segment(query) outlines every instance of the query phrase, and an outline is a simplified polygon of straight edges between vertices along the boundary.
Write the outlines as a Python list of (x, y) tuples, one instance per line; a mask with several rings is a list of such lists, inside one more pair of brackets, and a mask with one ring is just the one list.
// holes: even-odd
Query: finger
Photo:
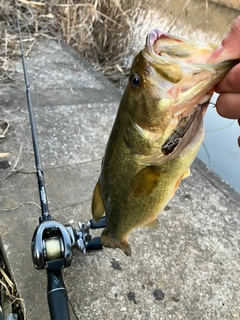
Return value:
[(233, 93), (240, 93), (240, 63), (239, 63), (231, 69), (228, 73), (223, 79), (223, 80), (216, 85), (215, 88), (214, 88), (217, 93), (222, 93), (226, 92)]
[(234, 22), (229, 33), (228, 34), (222, 41), (221, 45), (217, 48), (209, 58), (207, 63), (216, 63), (228, 60), (231, 60), (240, 59), (240, 16), (238, 16)]
[(216, 104), (216, 108), (218, 113), (223, 117), (231, 119), (240, 119), (240, 94), (232, 93), (222, 93), (218, 98)]

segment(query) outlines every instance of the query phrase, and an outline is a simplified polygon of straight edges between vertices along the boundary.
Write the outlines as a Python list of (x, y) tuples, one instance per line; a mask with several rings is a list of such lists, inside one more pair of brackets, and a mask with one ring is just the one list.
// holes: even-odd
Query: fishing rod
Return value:
[(30, 92), (31, 88), (28, 78), (24, 51), (22, 41), (20, 22), (17, 14), (17, 22), (24, 77), (31, 131), (35, 159), (36, 171), (41, 209), (41, 215), (39, 218), (39, 223), (33, 235), (31, 246), (33, 263), (36, 269), (46, 269), (47, 273), (47, 279), (48, 283), (47, 290), (48, 303), (51, 320), (70, 320), (69, 312), (67, 291), (63, 279), (61, 271), (62, 269), (70, 266), (73, 254), (72, 249), (75, 245), (85, 254), (87, 250), (97, 250), (102, 248), (100, 237), (92, 238), (90, 229), (104, 228), (107, 225), (105, 216), (96, 223), (92, 219), (85, 224), (78, 222), (79, 231), (75, 229), (70, 225), (63, 225), (59, 222), (55, 220), (49, 212), (48, 205), (47, 196), (41, 164), (34, 118), (31, 96)]

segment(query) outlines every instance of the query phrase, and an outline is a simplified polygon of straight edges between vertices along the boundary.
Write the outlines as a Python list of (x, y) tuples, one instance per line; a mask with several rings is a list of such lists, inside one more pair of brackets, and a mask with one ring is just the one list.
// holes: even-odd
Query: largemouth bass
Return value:
[(92, 205), (93, 219), (97, 221), (106, 213), (107, 225), (101, 236), (101, 242), (103, 246), (122, 249), (128, 256), (132, 255), (128, 240), (130, 232), (135, 228), (145, 226), (153, 226), (158, 224), (157, 217), (173, 196), (182, 179), (189, 175), (189, 168), (196, 156), (204, 137), (203, 116), (209, 103), (214, 90), (214, 85), (221, 80), (230, 68), (234, 65), (234, 61), (226, 61), (216, 64), (208, 64), (207, 61), (218, 45), (184, 40), (158, 30), (154, 30), (147, 35), (145, 46), (134, 59), (127, 86), (123, 95), (115, 121), (107, 145), (101, 168), (101, 174), (94, 190)]

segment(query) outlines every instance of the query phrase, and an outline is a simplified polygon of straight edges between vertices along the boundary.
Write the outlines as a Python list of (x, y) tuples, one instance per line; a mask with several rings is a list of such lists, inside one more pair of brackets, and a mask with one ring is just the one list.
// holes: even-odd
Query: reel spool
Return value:
[(63, 258), (62, 257), (63, 252), (64, 248), (63, 242), (61, 238), (51, 238), (49, 239), (43, 240), (43, 244), (44, 256), (45, 260), (48, 261), (59, 259)]

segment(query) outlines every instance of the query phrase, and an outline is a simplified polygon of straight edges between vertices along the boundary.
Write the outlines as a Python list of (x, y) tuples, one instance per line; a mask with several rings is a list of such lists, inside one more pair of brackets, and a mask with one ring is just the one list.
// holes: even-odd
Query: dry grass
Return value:
[(12, 313), (16, 315), (17, 315), (18, 319), (21, 320), (25, 320), (26, 316), (24, 312), (23, 307), (24, 302), (23, 301), (19, 296), (16, 290), (15, 284), (11, 281), (7, 267), (4, 261), (3, 255), (0, 247), (0, 305), (2, 308), (3, 315), (5, 320)]
[(140, 16), (142, 21), (144, 14), (144, 7), (147, 7), (147, 1), (141, 0), (137, 1), (131, 0), (127, 1), (123, 0), (60, 0), (40, 1), (18, 0), (5, 0), (0, 0), (0, 77), (1, 84), (11, 83), (14, 70), (14, 59), (20, 55), (16, 16), (17, 11), (19, 16), (23, 35), (24, 47), (27, 55), (39, 37), (47, 37), (63, 39), (91, 63), (96, 68), (100, 70), (114, 82), (118, 82), (127, 72), (126, 61), (126, 57), (131, 49), (130, 42), (132, 45), (133, 33), (137, 24), (140, 24)]

